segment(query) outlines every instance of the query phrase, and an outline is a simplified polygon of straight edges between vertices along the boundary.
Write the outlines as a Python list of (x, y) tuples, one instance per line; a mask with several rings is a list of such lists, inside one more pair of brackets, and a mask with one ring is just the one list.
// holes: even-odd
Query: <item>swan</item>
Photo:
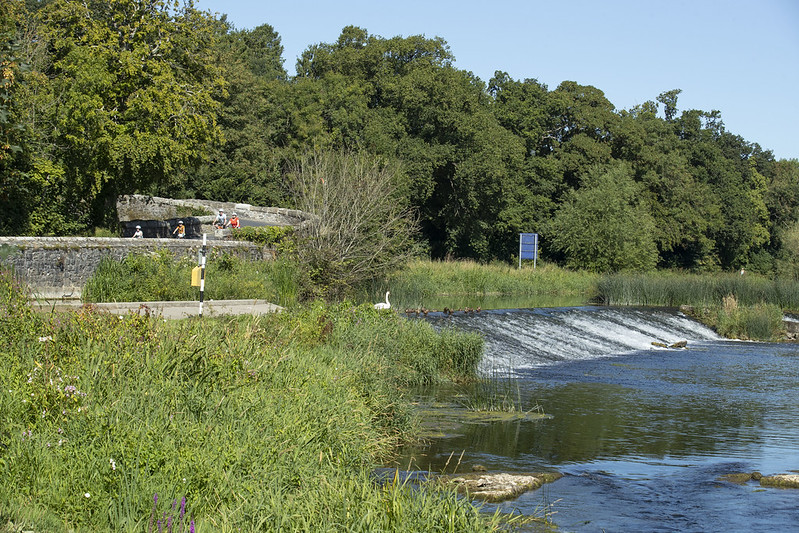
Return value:
[(374, 309), (380, 310), (385, 309), (390, 309), (391, 306), (389, 300), (390, 291), (387, 291), (385, 297), (385, 302), (381, 302), (374, 304)]

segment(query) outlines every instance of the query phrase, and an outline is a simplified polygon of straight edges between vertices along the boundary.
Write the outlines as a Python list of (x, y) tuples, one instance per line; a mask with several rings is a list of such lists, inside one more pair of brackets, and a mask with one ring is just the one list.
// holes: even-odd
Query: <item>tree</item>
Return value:
[(568, 267), (600, 272), (611, 272), (627, 270), (642, 271), (653, 269), (657, 261), (657, 251), (653, 237), (654, 224), (645, 207), (639, 199), (640, 189), (632, 179), (629, 167), (625, 164), (616, 164), (609, 167), (595, 167), (585, 178), (579, 189), (571, 193), (558, 210), (545, 238), (552, 240), (554, 247), (563, 252)]
[(174, 196), (193, 196), (220, 201), (231, 201), (263, 205), (281, 205), (285, 200), (285, 192), (281, 180), (281, 156), (279, 145), (284, 139), (285, 122), (282, 118), (288, 111), (286, 74), (282, 67), (280, 38), (269, 25), (258, 26), (252, 30), (232, 31), (224, 24), (219, 24), (215, 62), (221, 66), (227, 89), (226, 93), (220, 97), (220, 108), (216, 117), (224, 140), (212, 148), (207, 160), (194, 172), (188, 174), (177, 190), (170, 192)]
[(405, 263), (414, 250), (415, 219), (405, 197), (399, 194), (397, 186), (399, 170), (396, 164), (363, 152), (318, 151), (305, 157), (294, 166), (288, 177), (297, 207), (315, 217), (301, 229), (301, 243), (296, 247), (300, 260), (309, 266), (313, 281), (331, 296), (342, 295), (372, 279), (378, 278)]
[(209, 146), (220, 139), (216, 122), (217, 96), (223, 92), (224, 84), (210, 54), (214, 36), (213, 20), (195, 10), (190, 0), (179, 9), (164, 0), (139, 1), (135, 0), (100, 1), (55, 0), (40, 10), (42, 38), (48, 42), (52, 68), (47, 72), (54, 97), (56, 129), (52, 141), (59, 146), (59, 162), (66, 173), (76, 218), (90, 224), (115, 223), (113, 208), (117, 194), (141, 191), (165, 183), (206, 156)]

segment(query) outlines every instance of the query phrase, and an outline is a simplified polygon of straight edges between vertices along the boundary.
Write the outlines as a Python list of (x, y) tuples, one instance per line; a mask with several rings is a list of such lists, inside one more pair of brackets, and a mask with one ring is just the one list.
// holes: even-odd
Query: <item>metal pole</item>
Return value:
[(200, 266), (201, 268), (200, 285), (199, 316), (202, 317), (203, 313), (204, 290), (205, 278), (206, 255), (207, 251), (206, 244), (207, 246), (207, 236), (204, 232), (203, 237), (203, 243), (201, 251), (201, 261)]
[(534, 270), (536, 267), (538, 251), (538, 233), (536, 233), (534, 239)]
[(523, 234), (519, 233), (519, 265), (518, 269), (521, 269), (522, 253), (522, 246)]

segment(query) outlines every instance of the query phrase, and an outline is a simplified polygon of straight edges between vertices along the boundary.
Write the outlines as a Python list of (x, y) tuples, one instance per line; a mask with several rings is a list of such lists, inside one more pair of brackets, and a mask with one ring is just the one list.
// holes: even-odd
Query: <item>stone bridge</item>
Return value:
[[(234, 211), (243, 219), (255, 225), (268, 225), (301, 227), (312, 219), (310, 215), (296, 210), (200, 200), (178, 200), (138, 195), (120, 196), (117, 207), (123, 238), (103, 237), (0, 237), (0, 262), (11, 269), (18, 278), (29, 285), (36, 297), (46, 299), (59, 298), (78, 299), (82, 288), (95, 271), (102, 259), (108, 256), (120, 260), (130, 254), (147, 254), (166, 249), (178, 259), (185, 257), (197, 257), (202, 245), (201, 234), (210, 234), (208, 245), (209, 260), (218, 255), (227, 254), (253, 260), (268, 260), (274, 258), (274, 251), (248, 242), (230, 240), (229, 230), (216, 231), (211, 225), (215, 213), (222, 208), (229, 214)], [(187, 225), (187, 239), (168, 238), (180, 219)], [(141, 225), (144, 231), (145, 239), (130, 239), (136, 225)]]

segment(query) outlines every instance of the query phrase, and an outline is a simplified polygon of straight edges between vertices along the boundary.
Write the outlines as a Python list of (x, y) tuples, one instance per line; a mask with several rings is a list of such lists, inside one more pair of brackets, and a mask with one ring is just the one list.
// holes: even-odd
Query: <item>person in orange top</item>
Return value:
[(185, 238), (185, 235), (186, 231), (185, 226), (182, 220), (180, 220), (177, 225), (173, 231), (173, 235), (176, 235), (179, 239)]
[(240, 225), (240, 221), (236, 213), (234, 211), (230, 220), (227, 225), (232, 228), (237, 229), (241, 227)]

